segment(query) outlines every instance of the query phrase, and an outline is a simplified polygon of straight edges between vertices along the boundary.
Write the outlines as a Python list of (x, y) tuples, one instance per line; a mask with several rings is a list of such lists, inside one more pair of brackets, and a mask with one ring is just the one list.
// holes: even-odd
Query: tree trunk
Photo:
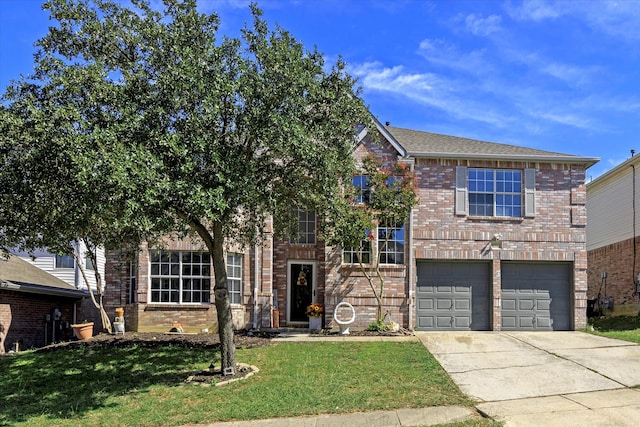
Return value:
[(214, 222), (212, 229), (212, 244), (209, 248), (213, 263), (215, 278), (215, 283), (214, 292), (218, 323), (218, 327), (221, 349), (221, 364), (223, 372), (231, 372), (235, 373), (236, 363), (234, 336), (231, 307), (227, 285), (226, 262), (224, 255), (224, 241), (221, 222)]

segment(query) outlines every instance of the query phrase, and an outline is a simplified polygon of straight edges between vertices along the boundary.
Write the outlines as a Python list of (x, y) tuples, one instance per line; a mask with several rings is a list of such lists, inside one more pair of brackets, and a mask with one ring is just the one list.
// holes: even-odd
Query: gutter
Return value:
[(419, 158), (452, 159), (477, 160), (491, 160), (522, 161), (552, 163), (563, 163), (584, 164), (587, 168), (598, 162), (601, 158), (568, 156), (549, 156), (516, 154), (516, 155), (481, 153), (445, 153), (439, 152), (435, 153), (413, 152), (409, 152), (408, 156)]
[(31, 284), (28, 283), (0, 280), (0, 289), (28, 293), (33, 293), (43, 295), (48, 295), (82, 299), (88, 295), (85, 292), (74, 289), (53, 288), (53, 287)]

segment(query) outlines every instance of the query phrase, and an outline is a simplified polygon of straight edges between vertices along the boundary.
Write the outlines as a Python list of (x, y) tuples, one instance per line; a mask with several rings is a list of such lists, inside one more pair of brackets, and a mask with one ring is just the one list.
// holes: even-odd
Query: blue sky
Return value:
[[(415, 0), (270, 0), (257, 2), (270, 25), (277, 23), (310, 48), (317, 46), (331, 64), (340, 54), (348, 64), (350, 73), (358, 78), (366, 104), (379, 120), (395, 126), (579, 155), (602, 158), (587, 174), (587, 179), (594, 178), (629, 158), (631, 148), (640, 153), (640, 0), (537, 0), (531, 1)], [(0, 85), (3, 91), (10, 80), (29, 73), (33, 66), (34, 41), (45, 35), (50, 24), (47, 14), (40, 9), (41, 0), (0, 0)], [(217, 12), (221, 19), (221, 32), (236, 37), (245, 22), (251, 22), (247, 0), (199, 0), (199, 8), (206, 13)]]

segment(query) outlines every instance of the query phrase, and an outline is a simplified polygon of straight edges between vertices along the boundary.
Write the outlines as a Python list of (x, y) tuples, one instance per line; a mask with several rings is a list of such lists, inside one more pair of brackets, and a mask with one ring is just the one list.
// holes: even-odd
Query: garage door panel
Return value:
[(437, 317), (437, 327), (440, 328), (450, 328), (453, 322), (453, 318), (450, 316), (439, 316), (441, 317)]
[(454, 318), (454, 321), (456, 328), (463, 329), (467, 329), (471, 327), (471, 319), (468, 317), (462, 317), (458, 316)]
[(507, 330), (519, 329), (526, 330), (568, 330), (572, 329), (573, 307), (573, 300), (571, 296), (571, 263), (530, 263), (502, 262), (502, 329)]
[(523, 299), (521, 299), (517, 301), (518, 310), (523, 311), (532, 311), (535, 305), (535, 301), (531, 299), (527, 298)]
[(539, 311), (543, 311), (548, 312), (550, 311), (551, 301), (547, 299), (543, 300), (537, 300), (536, 303), (536, 310)]
[(436, 308), (439, 310), (449, 310), (453, 307), (453, 303), (452, 299), (448, 298), (446, 299), (442, 298), (438, 298)]
[(416, 320), (418, 320), (418, 324), (424, 325), (425, 328), (434, 328), (435, 320), (435, 318), (431, 316), (421, 316)]
[(432, 310), (434, 306), (434, 300), (432, 299), (428, 299), (424, 298), (422, 299), (418, 299), (417, 306), (419, 310)]
[[(438, 262), (418, 261), (417, 266), (417, 311), (416, 316), (418, 329), (465, 330), (489, 330), (491, 315), (489, 276), (490, 268), (488, 263), (468, 262)], [(428, 303), (429, 298), (433, 303)]]
[(438, 294), (442, 294), (451, 295), (453, 290), (453, 286), (447, 285), (441, 283), (437, 283), (435, 289), (435, 293)]
[(503, 316), (502, 319), (502, 327), (511, 329), (516, 327), (516, 323), (517, 319), (515, 317), (511, 316), (507, 317)]
[(538, 317), (537, 319), (536, 317), (537, 327), (541, 328), (545, 328), (547, 329), (552, 327), (552, 323), (550, 318), (548, 317)]
[[(502, 304), (503, 311), (504, 310), (508, 310), (510, 311), (515, 310), (517, 301), (514, 299), (507, 299), (509, 300), (503, 299)], [(503, 314), (503, 320), (505, 316)]]
[(522, 316), (518, 316), (517, 321), (518, 327), (521, 329), (527, 329), (531, 328), (535, 326), (535, 318), (531, 315), (520, 315)]
[(454, 302), (454, 309), (457, 311), (470, 311), (471, 309), (471, 303), (470, 299), (456, 299)]

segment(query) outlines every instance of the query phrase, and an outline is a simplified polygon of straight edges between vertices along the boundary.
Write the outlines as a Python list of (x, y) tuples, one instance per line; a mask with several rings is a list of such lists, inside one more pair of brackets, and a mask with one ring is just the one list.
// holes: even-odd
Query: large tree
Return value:
[[(317, 210), (320, 215), (328, 212), (344, 181), (350, 179), (353, 169), (351, 158), (357, 124), (368, 124), (369, 116), (341, 59), (328, 68), (318, 50), (307, 50), (283, 28), (269, 29), (259, 9), (252, 4), (253, 25), (243, 27), (241, 39), (219, 36), (219, 17), (198, 12), (195, 0), (164, 0), (164, 11), (155, 11), (146, 0), (133, 0), (130, 9), (108, 0), (52, 0), (44, 4), (57, 24), (38, 42), (34, 75), (16, 82), (6, 92), (2, 119), (10, 132), (2, 137), (3, 173), (8, 168), (31, 169), (31, 176), (24, 180), (12, 172), (6, 180), (5, 195), (28, 201), (17, 227), (2, 225), (5, 235), (19, 235), (21, 226), (33, 230), (39, 222), (58, 229), (45, 212), (36, 208), (38, 199), (45, 201), (43, 206), (54, 207), (59, 200), (67, 213), (79, 206), (92, 214), (79, 216), (88, 239), (97, 244), (115, 244), (119, 236), (129, 245), (147, 237), (173, 231), (195, 234), (203, 241), (213, 261), (215, 306), (217, 311), (223, 368), (235, 368), (235, 351), (224, 252), (230, 244), (253, 244), (263, 235), (266, 218), (273, 217), (276, 231), (284, 235), (291, 231), (294, 206)], [(41, 153), (32, 162), (24, 163), (22, 155)], [(64, 201), (54, 189), (64, 186)], [(4, 222), (14, 213), (3, 210)], [(94, 226), (109, 232), (90, 233)], [(44, 185), (53, 178), (53, 188)], [(73, 237), (63, 232), (61, 239)]]

